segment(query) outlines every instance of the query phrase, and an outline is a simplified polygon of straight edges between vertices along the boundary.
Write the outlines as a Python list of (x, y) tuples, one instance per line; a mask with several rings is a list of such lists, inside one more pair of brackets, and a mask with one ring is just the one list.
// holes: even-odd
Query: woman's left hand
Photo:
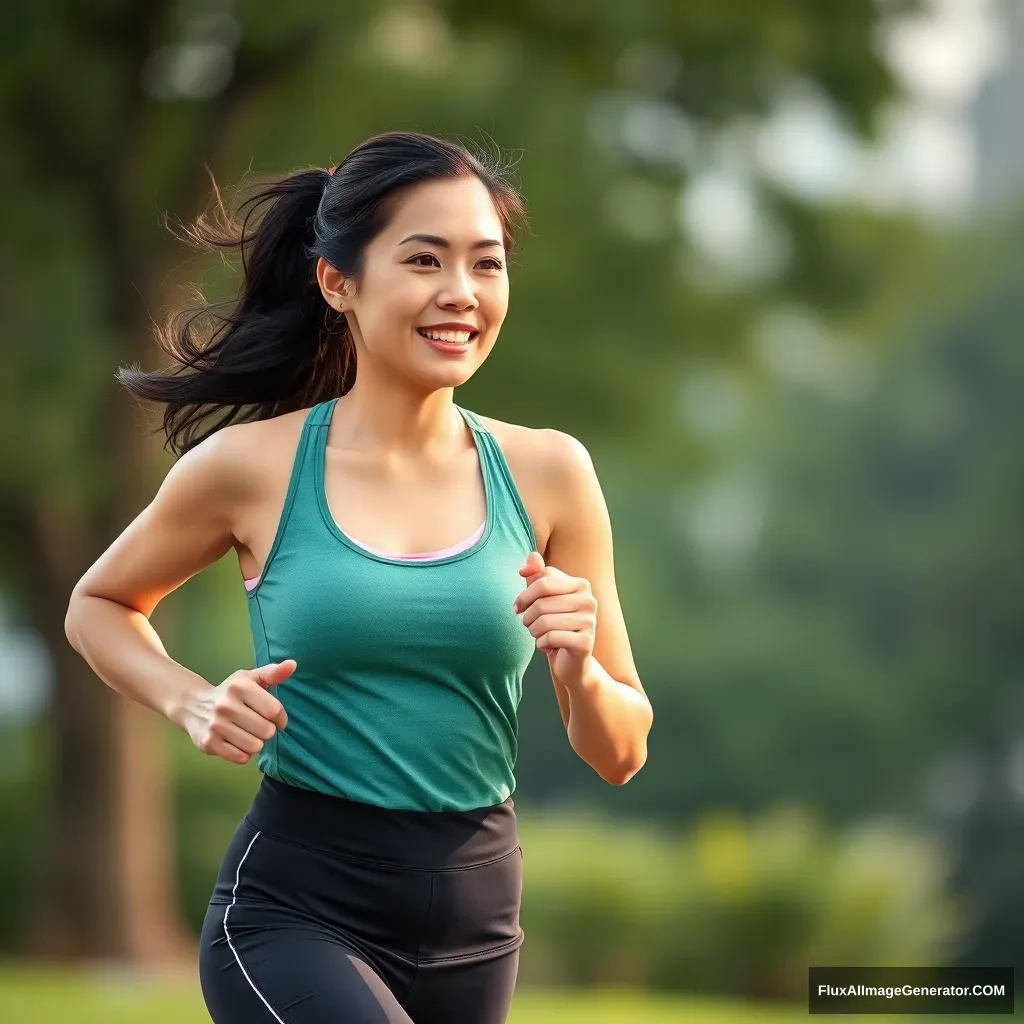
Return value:
[(597, 602), (591, 591), (590, 581), (581, 577), (571, 577), (555, 567), (545, 565), (541, 554), (533, 550), (518, 573), (527, 578), (528, 585), (515, 601), (515, 611), (523, 613), (523, 623), (536, 639), (536, 646), (546, 653), (553, 677), (566, 688), (578, 685), (585, 678), (593, 653), (596, 632)]

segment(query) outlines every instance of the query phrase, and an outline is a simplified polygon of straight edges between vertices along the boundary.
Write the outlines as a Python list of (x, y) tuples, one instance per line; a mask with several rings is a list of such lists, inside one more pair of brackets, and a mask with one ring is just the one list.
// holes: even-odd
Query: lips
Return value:
[(476, 329), (431, 328), (417, 327), (417, 333), (426, 340), (448, 345), (467, 345), (473, 342), (479, 333)]
[[(436, 353), (446, 357), (456, 359), (461, 358), (473, 350), (474, 344), (474, 339), (460, 343), (450, 343), (443, 341), (439, 341), (420, 334), (426, 344)], [(465, 337), (465, 333), (461, 336)]]

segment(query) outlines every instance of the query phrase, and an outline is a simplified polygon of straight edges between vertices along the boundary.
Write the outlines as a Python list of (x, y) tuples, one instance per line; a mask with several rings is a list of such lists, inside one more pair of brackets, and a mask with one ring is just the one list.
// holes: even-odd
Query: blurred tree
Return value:
[[(72, 955), (114, 955), (154, 961), (178, 956), (182, 947), (170, 871), (158, 719), (103, 689), (66, 642), (61, 625), (69, 593), (80, 575), (148, 499), (165, 466), (112, 378), (117, 364), (151, 361), (149, 306), (171, 297), (181, 254), (159, 225), (158, 211), (192, 217), (207, 184), (203, 162), (225, 166), (229, 178), (250, 162), (281, 169), (306, 159), (325, 166), (359, 138), (391, 126), (462, 134), (488, 119), (504, 145), (525, 140), (536, 147), (524, 178), (539, 233), (519, 280), (522, 309), (495, 359), (501, 369), (469, 386), (496, 415), (550, 419), (601, 444), (625, 443), (653, 465), (677, 469), (690, 456), (673, 415), (674, 394), (683, 362), (703, 345), (733, 359), (753, 311), (785, 294), (826, 298), (832, 313), (870, 315), (907, 284), (909, 269), (885, 260), (885, 231), (857, 231), (857, 215), (831, 219), (781, 196), (763, 196), (793, 233), (792, 257), (779, 273), (717, 292), (678, 272), (679, 239), (670, 225), (678, 189), (727, 126), (760, 114), (792, 78), (815, 82), (862, 131), (893, 85), (870, 44), (876, 16), (870, 5), (817, 6), (802, 1), (588, 5), (348, 4), (343, 16), (325, 0), (190, 3), (64, 2), (5, 9), (0, 37), (0, 119), (8, 144), (2, 174), (6, 228), (1, 243), (7, 340), (0, 412), (7, 462), (0, 485), (0, 573), (26, 620), (46, 639), (55, 669), (51, 821), (32, 932), (35, 949)], [(680, 160), (650, 148), (670, 127), (682, 147), (691, 127), (698, 147)], [(629, 118), (649, 121), (640, 148), (627, 146)], [(681, 342), (674, 326), (685, 312), (691, 341)]]
[[(802, 677), (806, 692), (832, 693), (834, 702), (818, 701), (817, 723), (804, 719), (803, 778), (818, 777), (808, 788), (793, 774), (793, 789), (818, 789), (816, 802), (846, 815), (874, 804), (931, 825), (947, 837), (960, 858), (959, 879), (983, 915), (969, 955), (973, 964), (1024, 963), (1024, 943), (1019, 925), (1024, 906), (1018, 859), (1024, 851), (1024, 637), (1019, 618), (1024, 599), (1024, 550), (1019, 541), (1018, 511), (1024, 498), (1024, 355), (1018, 333), (1024, 306), (1021, 217), (1001, 225), (996, 239), (989, 230), (963, 236), (955, 247), (957, 284), (947, 298), (883, 361), (872, 396), (843, 415), (787, 417), (788, 456), (773, 464), (781, 470), (780, 499), (764, 551), (764, 598), (783, 608), (789, 621), (805, 623), (791, 648), (799, 653), (777, 678)], [(969, 270), (962, 253), (973, 253)]]
[(309, 28), (285, 36), (272, 48), (241, 51), (226, 86), (205, 102), (191, 104), (178, 125), (153, 123), (158, 101), (141, 86), (172, 5), (155, 3), (37, 6), (7, 13), (17, 24), (3, 35), (3, 119), (10, 138), (6, 196), (17, 225), (4, 239), (10, 346), (2, 415), (9, 456), (0, 494), (4, 580), (48, 645), (55, 669), (52, 748), (51, 825), (29, 946), (40, 953), (66, 956), (105, 955), (163, 962), (187, 955), (190, 944), (179, 924), (168, 841), (164, 769), (155, 716), (103, 688), (63, 635), (63, 613), (73, 586), (102, 548), (110, 543), (153, 492), (153, 452), (130, 405), (113, 387), (114, 366), (147, 356), (149, 325), (142, 296), (157, 296), (173, 251), (156, 224), (146, 164), (156, 159), (173, 209), (193, 209), (206, 179), (201, 166), (243, 104), (304, 58), (313, 39)]
[[(734, 564), (704, 562), (693, 526), (708, 495), (695, 485), (687, 502), (674, 502), (666, 491), (648, 493), (649, 516), (646, 573), (664, 575), (669, 600), (654, 622), (672, 641), (647, 646), (650, 664), (638, 664), (649, 690), (657, 694), (651, 758), (625, 800), (616, 792), (601, 794), (605, 804), (671, 819), (722, 806), (753, 809), (783, 798), (817, 808), (833, 822), (853, 822), (881, 814), (928, 828), (944, 839), (958, 860), (956, 881), (979, 912), (964, 958), (976, 965), (1024, 962), (1020, 923), (1024, 902), (1019, 859), (1024, 853), (1024, 637), (1019, 620), (1024, 598), (1024, 555), (1017, 516), (1024, 499), (1024, 353), (1018, 335), (1024, 308), (1024, 220), (1017, 218), (994, 240), (989, 231), (967, 230), (955, 239), (946, 268), (947, 289), (877, 361), (870, 386), (852, 402), (838, 403), (804, 384), (777, 382), (775, 398), (751, 418), (729, 454), (741, 467), (758, 471), (751, 494), (738, 493), (756, 509), (763, 496), (762, 527), (745, 557)], [(573, 781), (561, 764), (547, 765), (549, 798), (564, 798)], [(522, 782), (540, 792), (539, 779), (523, 772)], [(656, 756), (670, 744), (672, 757)]]

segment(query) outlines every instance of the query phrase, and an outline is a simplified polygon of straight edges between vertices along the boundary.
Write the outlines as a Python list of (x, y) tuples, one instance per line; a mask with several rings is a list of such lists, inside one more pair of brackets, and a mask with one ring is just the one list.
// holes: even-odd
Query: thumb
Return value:
[(250, 675), (257, 683), (265, 688), (274, 686), (282, 682), (292, 675), (297, 665), (294, 659), (287, 659), (278, 663), (271, 663), (251, 670)]
[(545, 567), (543, 556), (538, 551), (531, 551), (528, 555), (525, 564), (520, 570), (520, 575), (527, 576), (534, 575), (542, 571)]

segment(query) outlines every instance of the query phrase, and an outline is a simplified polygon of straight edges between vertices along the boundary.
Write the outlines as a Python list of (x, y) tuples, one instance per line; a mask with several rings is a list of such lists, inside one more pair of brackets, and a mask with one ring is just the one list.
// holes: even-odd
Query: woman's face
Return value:
[[(508, 307), (508, 279), (501, 224), (486, 186), (476, 177), (435, 180), (413, 186), (398, 201), (389, 225), (367, 247), (362, 275), (347, 282), (323, 260), (321, 283), (326, 296), (336, 307), (342, 301), (357, 348), (357, 362), (367, 357), (372, 365), (387, 366), (434, 389), (457, 386), (471, 377), (494, 345)], [(427, 329), (444, 330), (447, 341), (463, 345), (456, 354), (436, 350), (423, 334)], [(333, 299), (328, 288), (339, 289)]]

